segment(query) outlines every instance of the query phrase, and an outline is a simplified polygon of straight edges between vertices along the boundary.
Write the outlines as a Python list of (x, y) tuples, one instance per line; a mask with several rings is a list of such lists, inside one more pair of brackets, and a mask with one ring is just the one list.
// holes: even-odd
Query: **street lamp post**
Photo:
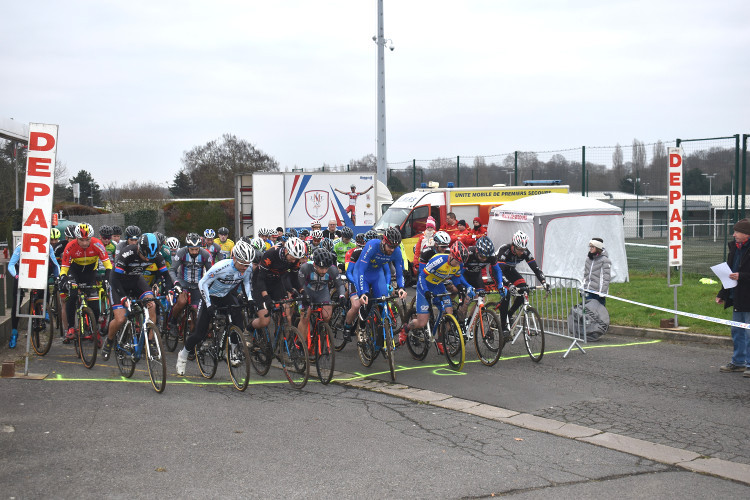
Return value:
[(387, 46), (392, 51), (395, 49), (392, 40), (384, 38), (383, 4), (383, 0), (378, 0), (377, 6), (378, 24), (378, 34), (372, 38), (378, 47), (378, 76), (377, 105), (377, 179), (385, 184), (387, 182), (386, 175), (387, 164), (386, 141), (385, 95), (384, 56), (384, 48)]

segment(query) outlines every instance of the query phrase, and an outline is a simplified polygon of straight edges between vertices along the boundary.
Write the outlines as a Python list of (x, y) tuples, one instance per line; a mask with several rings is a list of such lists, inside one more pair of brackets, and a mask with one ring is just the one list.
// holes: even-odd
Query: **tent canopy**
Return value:
[[(608, 255), (612, 263), (612, 282), (624, 282), (628, 280), (628, 271), (621, 208), (593, 199), (571, 194), (549, 193), (519, 199), (492, 209), (488, 226), (488, 235), (496, 247), (510, 242), (513, 234), (518, 230), (524, 231), (529, 237), (529, 249), (546, 275), (581, 279), (590, 240), (595, 237), (602, 238)], [(518, 270), (529, 272), (528, 266), (522, 264)]]

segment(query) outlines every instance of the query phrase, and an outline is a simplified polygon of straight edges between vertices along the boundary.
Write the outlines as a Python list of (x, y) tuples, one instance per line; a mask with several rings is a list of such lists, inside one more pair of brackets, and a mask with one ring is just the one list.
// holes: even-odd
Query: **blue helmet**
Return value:
[(152, 233), (145, 233), (140, 236), (138, 246), (140, 251), (146, 258), (151, 259), (155, 258), (160, 247), (158, 239), (156, 235)]

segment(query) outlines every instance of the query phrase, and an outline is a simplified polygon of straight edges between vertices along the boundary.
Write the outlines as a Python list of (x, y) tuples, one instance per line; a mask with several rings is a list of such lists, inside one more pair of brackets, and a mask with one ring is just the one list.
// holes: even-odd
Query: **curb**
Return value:
[(691, 451), (650, 442), (643, 440), (537, 416), (506, 409), (427, 390), (413, 388), (402, 384), (386, 382), (354, 374), (335, 372), (333, 383), (358, 389), (363, 389), (393, 396), (404, 400), (447, 409), (482, 418), (500, 422), (530, 430), (567, 438), (681, 468), (693, 472), (701, 473), (750, 485), (750, 465), (704, 456)]

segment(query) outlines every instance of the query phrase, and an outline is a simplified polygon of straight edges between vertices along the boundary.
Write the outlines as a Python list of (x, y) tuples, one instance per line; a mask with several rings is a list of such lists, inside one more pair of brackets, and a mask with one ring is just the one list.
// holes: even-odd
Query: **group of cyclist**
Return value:
[[(336, 302), (346, 308), (343, 337), (352, 340), (360, 308), (368, 305), (371, 299), (394, 295), (404, 299), (404, 253), (399, 228), (389, 227), (381, 234), (372, 230), (355, 235), (348, 226), (338, 230), (332, 223), (325, 235), (319, 225), (302, 231), (260, 228), (255, 238), (243, 237), (235, 243), (230, 239), (228, 228), (206, 229), (203, 234), (189, 233), (182, 244), (176, 237), (167, 237), (157, 232), (143, 234), (138, 226), (119, 227), (101, 226), (98, 239), (89, 223), (80, 223), (65, 230), (66, 239), (53, 227), (50, 260), (59, 265), (59, 288), (65, 305), (62, 323), (67, 324), (66, 342), (76, 337), (73, 319), (77, 288), (70, 283), (89, 284), (108, 283), (111, 314), (101, 333), (104, 338), (102, 353), (106, 361), (110, 356), (116, 334), (125, 320), (125, 301), (129, 298), (146, 299), (154, 297), (155, 284), (175, 298), (169, 316), (173, 321), (186, 306), (198, 310), (194, 330), (184, 337), (184, 345), (177, 358), (177, 374), (184, 375), (187, 362), (195, 357), (195, 347), (205, 339), (211, 319), (217, 309), (252, 303), (255, 314), (248, 325), (241, 325), (242, 315), (233, 315), (232, 319), (241, 329), (264, 328), (269, 324), (272, 311), (285, 299), (295, 299), (300, 307), (298, 328), (303, 335), (307, 334), (311, 304), (321, 304), (321, 320), (329, 321)], [(525, 260), (545, 287), (544, 276), (528, 249), (528, 237), (521, 231), (515, 232), (511, 242), (496, 249), (488, 236), (481, 236), (469, 248), (460, 240), (454, 241), (445, 231), (436, 231), (422, 244), (416, 264), (416, 315), (398, 331), (398, 343), (404, 344), (411, 329), (424, 327), (428, 320), (431, 303), (448, 313), (454, 312), (448, 292), (463, 291), (465, 298), (458, 311), (463, 315), (476, 290), (484, 288), (483, 270), (504, 297), (500, 304), (502, 327), (507, 337), (507, 319), (521, 303), (518, 299), (511, 308), (504, 291), (525, 284), (515, 266)], [(92, 294), (86, 298), (99, 323), (98, 295)], [(156, 308), (153, 301), (147, 301), (149, 318), (156, 322)], [(234, 346), (241, 340), (231, 337), (232, 352), (239, 352)], [(14, 276), (17, 258), (11, 261), (9, 269)], [(50, 273), (53, 280), (58, 272), (53, 264)], [(287, 318), (292, 316), (289, 305), (285, 304)]]

